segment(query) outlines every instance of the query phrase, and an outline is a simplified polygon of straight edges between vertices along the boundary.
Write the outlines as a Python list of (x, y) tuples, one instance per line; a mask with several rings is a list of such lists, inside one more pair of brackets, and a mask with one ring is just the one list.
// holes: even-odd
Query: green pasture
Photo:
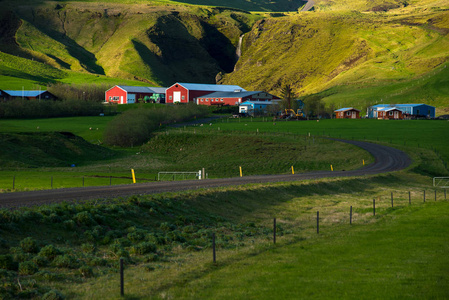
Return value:
[(288, 133), (305, 136), (319, 136), (355, 140), (364, 140), (374, 142), (380, 142), (389, 144), (393, 146), (410, 146), (413, 148), (425, 148), (435, 150), (445, 162), (449, 162), (449, 121), (445, 120), (385, 120), (363, 119), (350, 120), (346, 119), (329, 119), (302, 121), (290, 121), (276, 120), (274, 123), (272, 118), (243, 118), (239, 119), (222, 119), (215, 122), (213, 129), (209, 126), (196, 128), (199, 132), (203, 131), (219, 130), (243, 131), (256, 133), (271, 132)]
[[(430, 120), (401, 121), (357, 120), (282, 121), (263, 118), (219, 119), (210, 125), (183, 126), (175, 128), (166, 127), (153, 135), (149, 142), (139, 147), (105, 149), (102, 144), (103, 132), (112, 117), (108, 116), (27, 120), (0, 120), (0, 127), (3, 133), (18, 134), (25, 132), (37, 133), (54, 132), (70, 132), (81, 137), (93, 146), (84, 143), (67, 144), (70, 140), (51, 144), (31, 133), (28, 147), (3, 143), (2, 166), (0, 173), (0, 185), (3, 190), (21, 190), (102, 185), (131, 183), (131, 169), (135, 170), (138, 183), (156, 180), (159, 172), (196, 172), (204, 167), (209, 178), (239, 176), (240, 166), (244, 175), (283, 174), (291, 173), (292, 169), (297, 173), (313, 170), (343, 170), (356, 169), (373, 161), (367, 153), (352, 146), (327, 139), (327, 137), (354, 140), (364, 140), (392, 145), (408, 153), (418, 162), (412, 169), (416, 172), (432, 176), (447, 176), (449, 122)], [(19, 160), (16, 153), (22, 153)], [(47, 151), (43, 150), (44, 146), (49, 147)]]

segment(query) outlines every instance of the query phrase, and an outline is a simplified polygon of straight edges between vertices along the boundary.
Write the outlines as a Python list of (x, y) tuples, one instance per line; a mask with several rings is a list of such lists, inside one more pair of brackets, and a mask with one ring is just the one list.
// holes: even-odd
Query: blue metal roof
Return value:
[(396, 110), (400, 110), (399, 108), (395, 107), (384, 107), (377, 110), (380, 111), (387, 111)]
[(4, 90), (4, 92), (14, 97), (37, 97), (42, 94), (46, 92), (46, 90), (41, 91), (37, 90)]
[(117, 86), (120, 88), (124, 90), (129, 93), (159, 93), (157, 94), (165, 93), (166, 88), (156, 87), (135, 86)]
[(275, 100), (271, 101), (246, 101), (240, 104), (240, 106), (244, 106), (261, 105), (269, 105), (276, 104), (280, 101), (278, 100)]
[(215, 92), (219, 91), (224, 92), (232, 92), (237, 90), (242, 91), (246, 91), (246, 90), (239, 86), (235, 85), (227, 85), (207, 84), (186, 83), (176, 83), (190, 90), (211, 91)]
[[(379, 104), (371, 106), (372, 108), (385, 107), (415, 107), (424, 105), (429, 106), (431, 106), (426, 104), (420, 103), (422, 104)], [(432, 105), (431, 107), (433, 107)]]
[(238, 91), (240, 92), (234, 91), (230, 91), (232, 92), (227, 91), (227, 92), (220, 91), (218, 92), (214, 92), (197, 98), (227, 98), (244, 97), (259, 93), (262, 93), (262, 91)]
[(336, 112), (345, 111), (352, 110), (361, 111), (352, 107), (348, 107), (350, 108), (342, 108), (334, 111)]

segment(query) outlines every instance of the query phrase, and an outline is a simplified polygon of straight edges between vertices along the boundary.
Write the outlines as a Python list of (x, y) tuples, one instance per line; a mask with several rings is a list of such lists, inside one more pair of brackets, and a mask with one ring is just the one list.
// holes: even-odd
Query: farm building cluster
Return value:
[[(371, 106), (367, 108), (366, 118), (374, 119), (393, 120), (407, 119), (418, 118), (426, 118), (431, 119), (435, 118), (435, 107), (425, 104), (376, 104), (378, 105)], [(352, 107), (347, 108), (342, 108), (334, 111), (337, 119), (359, 119), (361, 111)]]
[(198, 84), (196, 83), (176, 83), (167, 88), (155, 87), (115, 86), (105, 92), (105, 102), (111, 103), (124, 104), (143, 102), (164, 103), (168, 104), (185, 103), (196, 103), (197, 105), (220, 106), (240, 106), (245, 108), (242, 113), (251, 115), (258, 111), (266, 111), (269, 106), (280, 102), (281, 99), (273, 95), (263, 91), (248, 91), (237, 85)]
[[(105, 103), (121, 104), (144, 103), (164, 103), (168, 104), (187, 103), (194, 103), (198, 105), (219, 106), (238, 106), (238, 112), (242, 115), (254, 115), (258, 113), (276, 113), (280, 111), (281, 98), (264, 91), (248, 91), (237, 85), (200, 84), (196, 83), (176, 83), (169, 87), (156, 87), (134, 86), (117, 85), (105, 91)], [(339, 119), (359, 119), (363, 117), (375, 119), (390, 119), (435, 118), (435, 107), (425, 104), (377, 104), (367, 108), (366, 116), (362, 116), (361, 111), (353, 107), (342, 108), (334, 111), (335, 117)], [(21, 90), (0, 90), (0, 100), (24, 99), (57, 100), (56, 96), (47, 91), (35, 90), (31, 91)], [(298, 100), (301, 104), (297, 112), (287, 108), (282, 115), (306, 117), (303, 112), (304, 102)]]

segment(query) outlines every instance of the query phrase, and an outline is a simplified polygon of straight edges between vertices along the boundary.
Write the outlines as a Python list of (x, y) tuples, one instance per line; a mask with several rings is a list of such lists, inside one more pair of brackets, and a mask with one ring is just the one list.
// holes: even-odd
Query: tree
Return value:
[(289, 84), (287, 84), (283, 86), (281, 90), (281, 96), (283, 100), (284, 107), (287, 109), (294, 109), (295, 101), (293, 100), (297, 97), (296, 96), (291, 85)]

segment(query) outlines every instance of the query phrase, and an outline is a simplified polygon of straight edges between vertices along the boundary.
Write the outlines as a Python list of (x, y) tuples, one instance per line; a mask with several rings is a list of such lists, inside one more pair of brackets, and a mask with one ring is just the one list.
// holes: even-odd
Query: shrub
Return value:
[(140, 145), (149, 139), (152, 133), (159, 128), (159, 123), (171, 123), (186, 120), (195, 116), (199, 117), (207, 115), (207, 108), (196, 105), (182, 105), (178, 106), (167, 106), (157, 110), (139, 109), (128, 110), (110, 122), (104, 132), (104, 140), (106, 144), (127, 147)]
[(52, 223), (60, 223), (62, 221), (61, 217), (56, 214), (57, 213), (52, 213), (48, 216), (48, 220)]
[(53, 260), (57, 255), (61, 254), (61, 251), (57, 248), (51, 244), (41, 248), (41, 249), (38, 255), (41, 256), (45, 257), (50, 260)]
[(87, 266), (83, 265), (85, 266), (81, 266), (78, 270), (81, 276), (82, 276), (86, 278), (92, 277), (93, 275), (93, 271), (91, 267)]
[(31, 275), (35, 274), (38, 270), (38, 266), (32, 261), (26, 261), (19, 264), (18, 273), (21, 275)]
[(0, 255), (0, 269), (10, 270), (17, 271), (18, 267), (18, 266), (17, 262), (14, 261), (13, 256), (8, 254), (9, 255)]
[(63, 255), (56, 256), (53, 262), (53, 263), (56, 267), (63, 268), (76, 268), (78, 265), (76, 258), (70, 255), (65, 254)]
[(20, 241), (20, 246), (24, 252), (31, 253), (37, 253), (39, 249), (36, 240), (30, 237), (28, 237)]
[(145, 262), (152, 262), (159, 261), (160, 259), (159, 255), (156, 253), (152, 253), (148, 254), (145, 258)]
[(143, 242), (136, 245), (131, 248), (132, 253), (141, 255), (152, 252), (155, 252), (157, 248), (156, 247), (153, 243), (147, 242)]
[(87, 264), (90, 266), (106, 266), (108, 262), (107, 261), (106, 259), (95, 257), (91, 257), (87, 260)]
[(84, 253), (94, 253), (96, 250), (96, 246), (93, 244), (89, 243), (85, 243), (81, 245), (81, 248)]
[(48, 259), (45, 257), (37, 255), (32, 258), (32, 260), (37, 266), (42, 267), (47, 265), (48, 263)]
[(80, 225), (87, 225), (87, 226), (96, 224), (96, 221), (95, 221), (90, 213), (86, 211), (84, 211), (75, 215), (73, 219), (74, 219), (74, 221)]
[(65, 297), (57, 290), (51, 289), (53, 290), (51, 290), (43, 295), (42, 298), (42, 300), (63, 300)]
[(75, 221), (71, 220), (67, 220), (63, 222), (63, 225), (66, 230), (74, 230), (76, 228), (76, 224)]
[(170, 224), (166, 222), (162, 223), (161, 222), (160, 229), (163, 231), (170, 231), (176, 229), (176, 226), (172, 224)]
[(144, 239), (147, 233), (147, 231), (138, 229), (132, 232), (131, 232), (127, 235), (128, 239), (134, 243), (141, 241)]

